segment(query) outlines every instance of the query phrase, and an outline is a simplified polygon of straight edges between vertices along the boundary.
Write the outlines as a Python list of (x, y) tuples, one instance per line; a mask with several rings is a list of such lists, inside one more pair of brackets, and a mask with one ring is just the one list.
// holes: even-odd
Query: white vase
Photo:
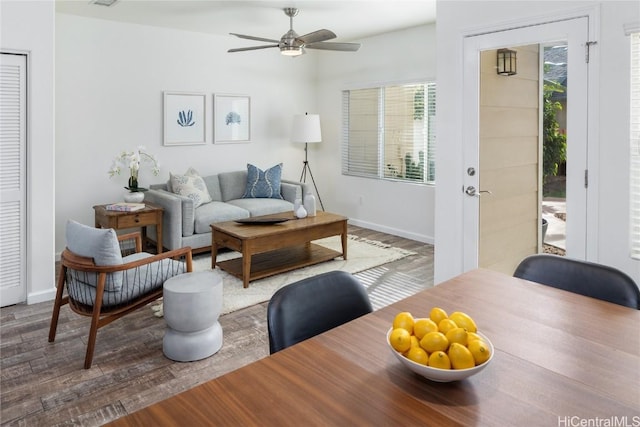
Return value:
[(301, 219), (306, 217), (307, 216), (307, 212), (304, 207), (305, 206), (300, 205), (298, 209), (295, 214), (297, 218)]
[(141, 203), (144, 199), (144, 192), (128, 192), (124, 194), (124, 201), (130, 203)]
[(304, 207), (307, 212), (307, 216), (311, 217), (316, 216), (316, 200), (314, 195), (310, 194), (309, 194), (305, 196), (304, 201)]
[(294, 205), (293, 212), (295, 216), (299, 208), (302, 204), (302, 199), (295, 199), (294, 201)]

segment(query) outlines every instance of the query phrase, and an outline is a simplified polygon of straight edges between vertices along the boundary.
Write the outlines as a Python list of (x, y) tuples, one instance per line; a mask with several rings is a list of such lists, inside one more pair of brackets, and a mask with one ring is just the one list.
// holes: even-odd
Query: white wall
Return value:
[[(107, 172), (114, 157), (121, 151), (143, 145), (161, 161), (161, 176), (155, 177), (143, 168), (140, 178), (142, 186), (167, 181), (170, 172), (183, 173), (191, 165), (204, 175), (224, 171), (245, 169), (247, 161), (265, 169), (279, 162), (284, 162), (283, 178), (298, 180), (304, 155), (300, 145), (289, 142), (292, 116), (315, 109), (315, 57), (311, 54), (295, 59), (282, 57), (275, 49), (230, 54), (225, 50), (238, 44), (238, 39), (146, 26), (56, 14), (56, 44), (56, 234), (55, 247), (58, 255), (65, 245), (64, 228), (68, 218), (92, 225), (94, 218), (92, 206), (121, 200), (128, 176), (109, 178)], [(162, 99), (164, 90), (207, 93), (206, 145), (163, 147)], [(213, 144), (213, 93), (245, 94), (251, 96), (251, 143), (231, 144)]]
[[(596, 169), (589, 175), (598, 191), (597, 212), (589, 212), (598, 217), (598, 227), (588, 230), (588, 240), (596, 248), (588, 248), (590, 260), (611, 265), (624, 271), (640, 284), (640, 263), (629, 258), (628, 253), (629, 238), (628, 167), (629, 133), (629, 43), (623, 32), (623, 24), (640, 21), (640, 10), (636, 1), (605, 1), (597, 2), (577, 1), (559, 2), (537, 1), (496, 1), (492, 2), (460, 1), (438, 1), (437, 47), (438, 57), (438, 166), (435, 229), (436, 246), (435, 259), (435, 282), (438, 283), (462, 272), (463, 240), (462, 231), (462, 167), (462, 128), (464, 121), (462, 114), (462, 35), (476, 30), (489, 31), (493, 28), (507, 26), (524, 20), (542, 22), (572, 11), (596, 8), (597, 21), (592, 26), (600, 31), (594, 35), (598, 43), (590, 78), (595, 79), (596, 93), (589, 95), (599, 100), (597, 122), (588, 125), (596, 130), (595, 139), (589, 142), (600, 148)], [(447, 108), (442, 108), (443, 99), (447, 100)]]
[(54, 28), (54, 1), (4, 1), (0, 2), (0, 50), (6, 50), (28, 54), (28, 84), (27, 163), (27, 275), (27, 303), (36, 303), (53, 298), (54, 274), (54, 178), (54, 47), (53, 39)]
[(434, 187), (407, 183), (401, 183), (346, 176), (341, 175), (342, 90), (378, 85), (386, 83), (410, 82), (435, 79), (436, 68), (435, 51), (435, 25), (427, 25), (360, 40), (362, 47), (357, 53), (322, 52), (318, 67), (318, 103), (322, 124), (323, 142), (310, 147), (309, 159), (326, 209), (340, 213), (350, 218), (351, 223), (424, 242), (433, 242), (434, 230)]

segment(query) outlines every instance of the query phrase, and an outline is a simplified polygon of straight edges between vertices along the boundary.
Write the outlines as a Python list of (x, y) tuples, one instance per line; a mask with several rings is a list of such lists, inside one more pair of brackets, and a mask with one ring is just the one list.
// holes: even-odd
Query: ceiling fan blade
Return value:
[(324, 50), (344, 51), (355, 52), (360, 48), (361, 44), (357, 43), (349, 43), (319, 42), (321, 43), (306, 44), (305, 48)]
[(273, 45), (255, 46), (252, 47), (238, 48), (229, 49), (228, 51), (229, 53), (253, 50), (263, 49), (268, 48), (279, 47), (278, 43)]
[(331, 30), (322, 29), (302, 36), (297, 37), (297, 39), (305, 44), (314, 43), (320, 42), (336, 38), (336, 36)]
[(239, 34), (235, 33), (228, 33), (230, 34), (240, 38), (252, 40), (257, 41), (261, 41), (275, 43), (279, 43), (279, 40), (270, 39), (252, 36)]

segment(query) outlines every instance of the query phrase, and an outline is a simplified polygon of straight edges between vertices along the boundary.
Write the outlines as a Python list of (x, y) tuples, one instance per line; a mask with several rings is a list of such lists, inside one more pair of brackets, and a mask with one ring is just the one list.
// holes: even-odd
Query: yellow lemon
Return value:
[(440, 332), (428, 332), (420, 341), (420, 345), (423, 349), (429, 353), (432, 353), (436, 351), (446, 351), (449, 345), (449, 343), (445, 335)]
[(405, 352), (410, 348), (411, 344), (411, 335), (406, 329), (402, 328), (394, 328), (389, 337), (389, 341), (391, 345), (396, 351), (401, 352)]
[(470, 343), (474, 340), (483, 340), (483, 338), (481, 336), (474, 332), (468, 332), (467, 335), (467, 342)]
[(468, 332), (463, 328), (458, 327), (449, 330), (445, 335), (447, 338), (450, 344), (455, 342), (467, 346), (467, 338)]
[(466, 369), (471, 368), (475, 366), (475, 360), (472, 354), (468, 348), (461, 344), (458, 343), (454, 343), (449, 346), (448, 355), (454, 370), (455, 369)]
[(427, 365), (429, 356), (427, 354), (425, 350), (419, 347), (411, 347), (407, 353), (406, 357), (411, 360), (415, 362), (423, 365)]
[(468, 348), (472, 355), (475, 361), (475, 365), (479, 365), (485, 362), (489, 359), (491, 354), (489, 347), (485, 342), (481, 340), (474, 340), (469, 343)]
[(444, 369), (451, 369), (451, 363), (449, 358), (447, 354), (443, 351), (437, 351), (432, 353), (429, 357), (428, 362), (428, 366), (435, 368)]
[(439, 324), (441, 320), (448, 318), (446, 311), (439, 307), (433, 307), (430, 312), (430, 318), (435, 324)]
[(393, 323), (393, 327), (394, 329), (398, 328), (402, 328), (408, 331), (410, 335), (413, 334), (414, 319), (410, 312), (399, 312), (395, 317)]
[(410, 338), (411, 342), (410, 347), (408, 350), (403, 353), (403, 355), (407, 356), (408, 353), (411, 348), (418, 347), (420, 347), (418, 338), (414, 335), (411, 335)]
[(416, 319), (413, 326), (413, 333), (418, 339), (422, 339), (427, 333), (432, 332), (437, 332), (438, 328), (437, 324), (432, 320), (428, 318), (422, 318), (420, 319)]
[(452, 320), (457, 324), (457, 326), (465, 329), (469, 332), (477, 332), (476, 324), (470, 316), (465, 313), (461, 312), (454, 312), (448, 317)]
[(445, 334), (450, 330), (458, 327), (458, 326), (453, 320), (449, 319), (443, 319), (438, 323), (438, 327), (439, 331)]

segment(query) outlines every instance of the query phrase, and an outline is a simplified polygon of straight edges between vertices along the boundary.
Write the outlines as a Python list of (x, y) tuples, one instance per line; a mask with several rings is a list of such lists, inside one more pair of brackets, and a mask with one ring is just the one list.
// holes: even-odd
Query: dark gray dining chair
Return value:
[(279, 289), (270, 300), (267, 311), (267, 318), (270, 352), (272, 354), (373, 311), (372, 306), (364, 286), (352, 274), (342, 271), (332, 271), (304, 279)]
[(556, 255), (544, 254), (536, 254), (523, 259), (514, 272), (514, 276), (520, 278), (591, 297), (621, 305), (640, 310), (640, 291), (633, 279), (621, 271), (605, 265), (573, 259)]

